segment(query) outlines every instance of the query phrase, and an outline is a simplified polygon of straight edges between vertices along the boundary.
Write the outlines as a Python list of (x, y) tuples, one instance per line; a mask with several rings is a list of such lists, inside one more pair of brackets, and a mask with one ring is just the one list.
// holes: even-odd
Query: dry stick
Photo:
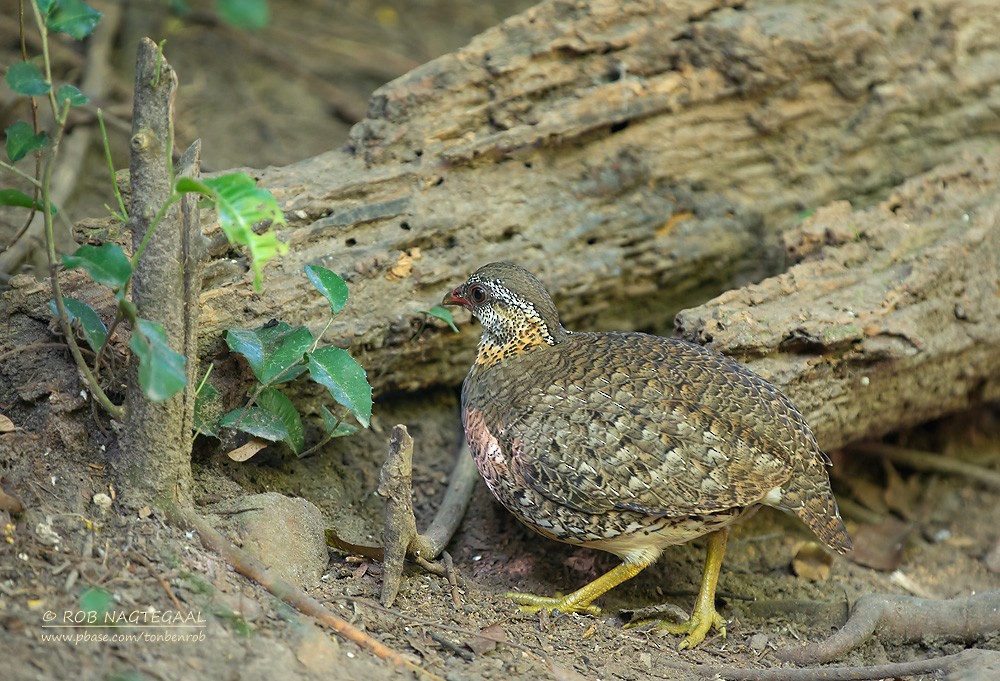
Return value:
[(877, 634), (880, 640), (899, 642), (936, 637), (972, 640), (1000, 630), (1000, 591), (988, 591), (964, 597), (947, 600), (922, 599), (908, 596), (877, 594), (867, 594), (858, 600), (847, 623), (837, 632), (825, 640), (777, 653), (780, 659), (798, 664), (824, 663), (839, 658)]
[(412, 555), (424, 568), (438, 574), (447, 574), (428, 562), (441, 554), (455, 532), (467, 509), (477, 478), (477, 472), (467, 445), (463, 445), (452, 471), (444, 499), (426, 533), (418, 535), (412, 508), (412, 439), (403, 425), (396, 425), (392, 431), (387, 459), (380, 473), (379, 494), (385, 498), (386, 514), (383, 536), (383, 552), (384, 568), (381, 601), (384, 607), (391, 605), (398, 592), (406, 554)]
[[(65, 350), (68, 344), (61, 342), (40, 342), (16, 347), (6, 352), (0, 353), (0, 362), (4, 361), (9, 357), (26, 351), (31, 352), (41, 349), (60, 349)], [(85, 347), (81, 347), (81, 352), (88, 353), (93, 356), (94, 352), (89, 348)]]
[(851, 448), (866, 453), (882, 457), (920, 471), (945, 473), (964, 476), (996, 489), (1000, 489), (1000, 473), (957, 459), (937, 454), (904, 448), (882, 443), (862, 443)]
[(182, 606), (169, 584), (157, 571), (150, 561), (138, 551), (131, 551), (129, 554), (132, 559), (144, 565), (153, 577), (157, 580), (168, 595), (179, 612), (182, 608)]
[(395, 651), (329, 611), (318, 601), (285, 580), (276, 576), (258, 560), (232, 543), (190, 508), (181, 507), (176, 510), (179, 518), (198, 531), (203, 544), (206, 548), (219, 554), (241, 574), (257, 582), (271, 593), (304, 614), (313, 617), (329, 627), (343, 637), (370, 651), (382, 659), (410, 670), (419, 676), (434, 681), (443, 681), (440, 677), (420, 667)]
[(449, 552), (445, 551), (442, 554), (446, 572), (450, 587), (453, 605), (456, 610), (461, 609), (461, 601), (457, 578), (452, 558)]
[(848, 667), (817, 667), (790, 669), (777, 668), (767, 669), (746, 669), (709, 666), (691, 668), (707, 678), (720, 677), (730, 681), (866, 681), (890, 678), (906, 677), (937, 672), (958, 670), (979, 659), (983, 651), (972, 649), (955, 654), (924, 660), (870, 666)]
[[(389, 442), (389, 452), (380, 472), (378, 492), (385, 500), (385, 521), (382, 535), (384, 556), (383, 561), (383, 581), (381, 599), (383, 605), (388, 606), (392, 604), (398, 592), (407, 551), (415, 544), (419, 543), (412, 506), (412, 457), (413, 441), (404, 425), (396, 425), (392, 431)], [(422, 547), (422, 543), (415, 551), (419, 554)]]
[(444, 498), (424, 536), (428, 549), (420, 555), (427, 560), (433, 560), (441, 554), (454, 535), (466, 512), (479, 477), (477, 469), (466, 440), (463, 435), (461, 448), (450, 476)]

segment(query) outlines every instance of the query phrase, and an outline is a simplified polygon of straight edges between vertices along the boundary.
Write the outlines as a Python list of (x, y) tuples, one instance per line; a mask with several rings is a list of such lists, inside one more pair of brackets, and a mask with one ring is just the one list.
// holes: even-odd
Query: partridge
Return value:
[(466, 436), (481, 475), (497, 500), (522, 522), (547, 538), (610, 552), (622, 558), (622, 564), (574, 592), (560, 598), (519, 593), (507, 594), (524, 609), (600, 613), (592, 601), (653, 563), (664, 548), (708, 534), (707, 557), (699, 594), (690, 618), (681, 625), (660, 625), (685, 636), (680, 647), (698, 646), (713, 626), (725, 636), (725, 621), (715, 609), (715, 592), (730, 525), (765, 505), (795, 514), (831, 549), (844, 554), (852, 545), (839, 514), (826, 469), (830, 462), (818, 446), (807, 422), (784, 394), (751, 370), (719, 353), (682, 340), (628, 332), (570, 332), (563, 327), (549, 293), (531, 273), (516, 265), (499, 262), (483, 266), (444, 298), (443, 303), (463, 306), (479, 319), (483, 330), (475, 361), (462, 386), (462, 415)]

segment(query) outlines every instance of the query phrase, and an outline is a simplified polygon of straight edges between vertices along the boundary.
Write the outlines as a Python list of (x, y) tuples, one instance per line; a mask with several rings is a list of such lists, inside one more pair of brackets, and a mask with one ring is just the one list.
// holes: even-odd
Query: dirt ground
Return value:
[[(792, 565), (810, 535), (795, 519), (767, 509), (733, 531), (719, 589), (719, 609), (729, 622), (727, 639), (712, 635), (695, 651), (676, 652), (677, 638), (625, 627), (620, 613), (666, 602), (690, 610), (704, 561), (703, 541), (669, 550), (656, 565), (600, 600), (605, 616), (521, 614), (502, 594), (511, 589), (547, 594), (575, 589), (616, 565), (614, 556), (552, 543), (531, 533), (502, 510), (480, 483), (464, 523), (450, 545), (458, 586), (410, 565), (393, 610), (378, 607), (382, 566), (360, 556), (331, 551), (328, 570), (308, 593), (382, 642), (447, 679), (694, 679), (693, 664), (749, 669), (776, 666), (775, 652), (826, 636), (843, 624), (849, 604), (865, 593), (889, 593), (946, 599), (1000, 588), (1000, 491), (975, 479), (894, 465), (850, 450), (834, 453), (834, 483), (846, 521), (871, 567), (840, 557), (811, 581)], [(3, 529), (0, 553), (0, 679), (384, 679), (410, 676), (330, 634), (233, 571), (220, 557), (203, 549), (197, 536), (169, 525), (156, 513), (103, 510), (92, 501), (113, 484), (102, 452), (114, 429), (80, 397), (76, 374), (61, 350), (38, 350), (47, 361), (29, 377), (11, 359), (0, 363), (0, 410), (18, 429), (0, 434), (0, 485), (24, 504)], [(272, 25), (260, 34), (246, 35), (201, 17), (187, 20), (164, 16), (158, 3), (125, 14), (114, 54), (115, 81), (105, 105), (124, 113), (133, 45), (142, 32), (168, 39), (168, 54), (180, 77), (178, 147), (201, 136), (207, 170), (286, 163), (338, 146), (374, 86), (455, 46), (528, 3), (314, 1), (272, 4)], [(375, 491), (390, 427), (405, 422), (415, 440), (414, 497), (419, 526), (426, 526), (439, 502), (460, 441), (457, 392), (443, 392), (383, 397), (377, 402), (372, 430), (335, 442), (313, 457), (300, 460), (275, 447), (242, 464), (200, 441), (196, 457), (197, 498), (202, 504), (254, 492), (275, 491), (312, 500), (341, 537), (358, 544), (378, 544), (383, 508)], [(893, 443), (966, 461), (987, 472), (1000, 469), (1000, 407), (989, 405), (887, 438)], [(194, 640), (160, 640), (137, 620), (109, 629), (44, 626), (92, 605), (91, 586), (112, 594), (108, 609), (130, 613), (182, 612), (198, 620)], [(921, 659), (961, 651), (967, 643), (936, 638), (905, 644), (870, 641), (840, 661), (844, 665), (872, 665)], [(109, 198), (99, 154), (95, 151), (68, 212), (80, 217), (99, 213)], [(5, 64), (18, 57), (16, 36), (6, 23), (0, 48)], [(1000, 651), (1000, 633), (986, 631), (975, 645)], [(486, 629), (509, 643), (487, 646), (475, 634)], [(126, 135), (114, 134), (115, 151), (124, 153)], [(2, 0), (5, 18), (14, 3)]]

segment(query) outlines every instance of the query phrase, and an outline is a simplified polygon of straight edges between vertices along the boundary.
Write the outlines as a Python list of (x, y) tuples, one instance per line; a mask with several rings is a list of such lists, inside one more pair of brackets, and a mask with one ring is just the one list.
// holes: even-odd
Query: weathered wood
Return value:
[[(266, 269), (266, 291), (252, 292), (245, 264), (217, 237), (202, 299), (201, 355), (219, 351), (223, 328), (254, 326), (275, 318), (322, 327), (327, 307), (304, 279), (303, 264), (320, 263), (346, 276), (352, 299), (325, 337), (357, 354), (378, 391), (459, 383), (469, 365), (478, 328), (456, 336), (443, 329), (410, 341), (425, 310), (478, 265), (503, 258), (526, 265), (551, 287), (569, 329), (636, 328), (669, 334), (675, 312), (725, 290), (781, 272), (786, 265), (780, 237), (803, 211), (846, 197), (863, 206), (908, 177), (1000, 138), (1000, 16), (992, 2), (877, 0), (791, 1), (651, 0), (644, 2), (546, 2), (482, 34), (463, 49), (429, 63), (379, 90), (345, 148), (256, 175), (280, 199), (291, 222), (282, 234), (293, 252)], [(823, 404), (822, 387), (799, 374), (754, 362), (803, 403), (827, 444), (874, 428), (851, 429), (849, 410)], [(942, 413), (945, 405), (918, 390), (904, 415), (868, 400), (857, 406), (889, 429), (917, 414)], [(797, 308), (807, 310), (827, 292), (806, 287)], [(862, 342), (890, 345), (891, 335), (877, 333)], [(810, 332), (823, 339), (826, 318), (819, 316)], [(889, 374), (897, 354), (872, 367)], [(701, 333), (690, 315), (683, 318), (689, 334)], [(988, 333), (974, 348), (997, 347)], [(840, 399), (859, 399), (864, 393), (844, 390)], [(985, 381), (981, 362), (969, 374)], [(924, 228), (921, 215), (909, 223)]]
[(274, 317), (320, 326), (326, 304), (308, 288), (301, 266), (312, 261), (332, 268), (349, 279), (352, 300), (326, 337), (357, 352), (378, 391), (459, 382), (469, 365), (476, 329), (454, 338), (447, 330), (410, 341), (424, 310), (477, 266), (495, 259), (511, 259), (537, 272), (552, 289), (569, 328), (641, 328), (669, 334), (674, 312), (731, 288), (782, 270), (779, 235), (803, 211), (839, 198), (863, 199), (1000, 134), (1000, 46), (990, 37), (1000, 33), (1000, 15), (990, 3), (841, 0), (832, 3), (673, 1), (665, 2), (547, 2), (484, 33), (462, 50), (429, 63), (379, 90), (346, 149), (259, 173), (262, 182), (279, 196), (292, 220), (284, 235), (294, 252), (272, 268), (263, 296), (248, 290), (242, 262), (216, 261), (204, 300), (204, 341), (217, 343), (225, 326), (261, 324)]
[(784, 236), (791, 257), (803, 260), (780, 275), (724, 294), (698, 308), (682, 311), (676, 318), (681, 335), (747, 361), (757, 371), (783, 387), (813, 425), (820, 443), (827, 449), (881, 434), (1000, 397), (1000, 156), (992, 154), (987, 157), (966, 157), (903, 184), (878, 206), (854, 212), (846, 202), (833, 203)]

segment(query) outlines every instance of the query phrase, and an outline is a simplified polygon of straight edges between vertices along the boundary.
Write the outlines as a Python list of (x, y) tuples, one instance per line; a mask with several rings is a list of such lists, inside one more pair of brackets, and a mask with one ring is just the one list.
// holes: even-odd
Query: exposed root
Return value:
[(815, 667), (799, 668), (745, 669), (722, 667), (695, 667), (694, 671), (707, 677), (720, 677), (730, 681), (863, 681), (910, 677), (916, 675), (944, 672), (948, 679), (982, 681), (993, 676), (979, 675), (980, 670), (1000, 670), (1000, 653), (986, 650), (970, 649), (953, 655), (901, 663), (853, 667)]
[(1000, 630), (1000, 591), (991, 591), (949, 600), (935, 600), (896, 595), (873, 594), (865, 595), (858, 600), (847, 623), (837, 632), (825, 640), (778, 653), (780, 659), (802, 665), (827, 662), (840, 658), (875, 635), (882, 641), (894, 643), (925, 639), (933, 637), (972, 641)]

